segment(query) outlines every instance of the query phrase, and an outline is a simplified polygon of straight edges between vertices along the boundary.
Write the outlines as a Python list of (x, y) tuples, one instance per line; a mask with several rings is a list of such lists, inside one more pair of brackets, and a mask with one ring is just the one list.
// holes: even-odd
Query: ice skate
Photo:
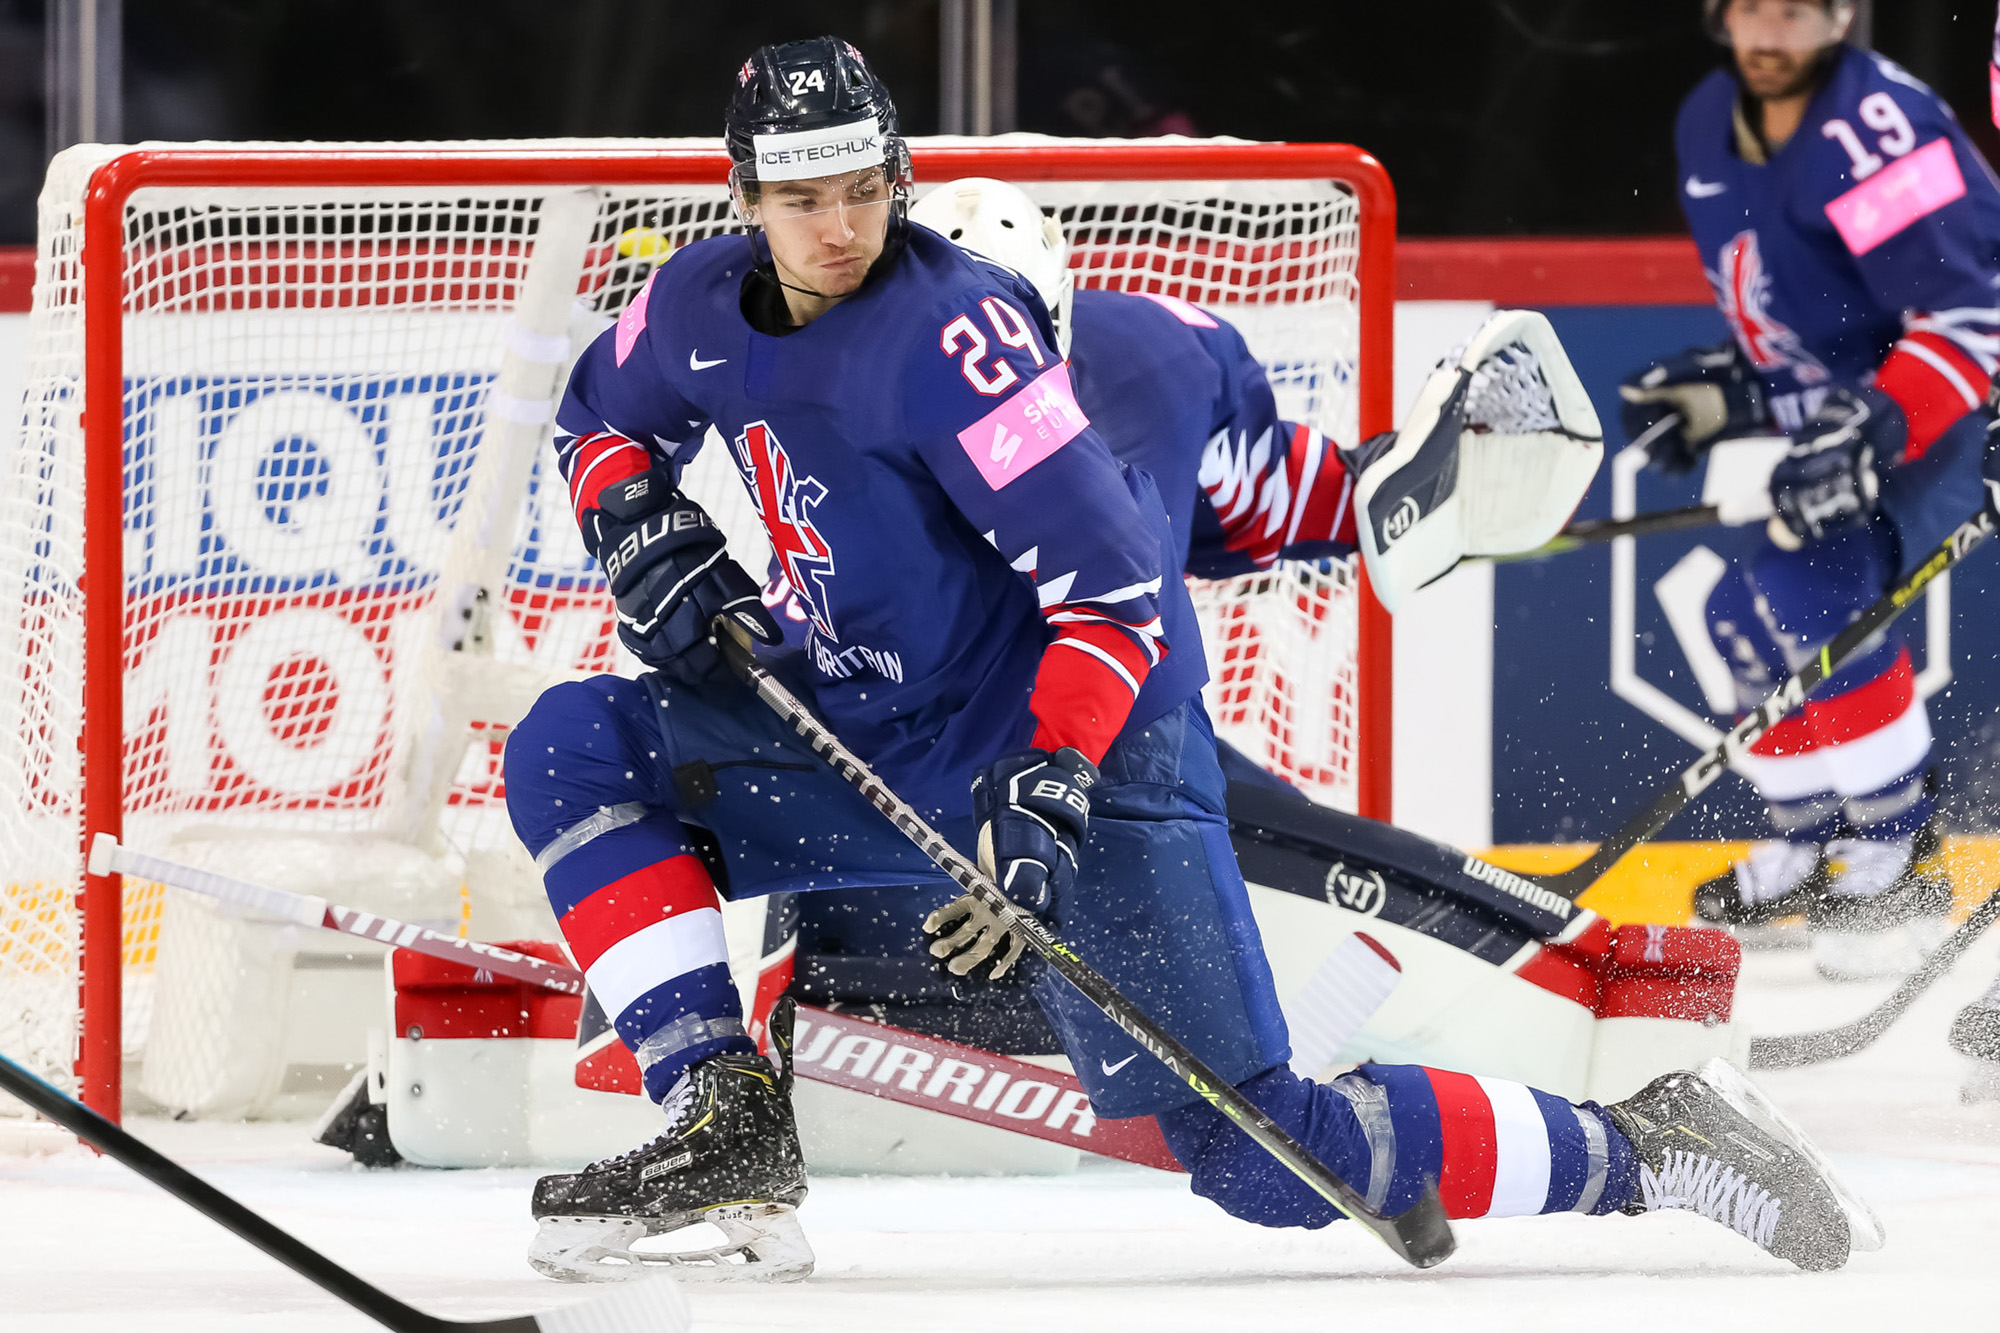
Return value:
[(1701, 920), (1730, 930), (1746, 948), (1797, 948), (1806, 945), (1805, 932), (1783, 924), (1787, 918), (1803, 916), (1828, 885), (1828, 864), (1823, 850), (1816, 845), (1770, 840), (1754, 843), (1746, 857), (1734, 863), (1728, 871), (1696, 887), (1693, 910)]
[[(531, 1208), (541, 1227), (530, 1249), (529, 1264), (545, 1275), (563, 1281), (618, 1281), (643, 1277), (651, 1267), (667, 1268), (681, 1281), (753, 1280), (798, 1281), (811, 1274), (815, 1258), (795, 1215), (808, 1190), (790, 1099), (791, 1078), (788, 1035), (782, 1074), (760, 1056), (723, 1055), (702, 1062), (686, 1073), (665, 1102), (669, 1130), (634, 1151), (590, 1165), (579, 1173), (545, 1176), (537, 1183)], [(705, 1222), (722, 1234), (723, 1244), (689, 1250), (639, 1249), (640, 1242)]]
[(1872, 1210), (1837, 1179), (1816, 1149), (1744, 1076), (1726, 1062), (1712, 1059), (1696, 1071), (1663, 1075), (1629, 1099), (1606, 1108), (1632, 1145), (1640, 1163), (1640, 1193), (1625, 1211), (1639, 1213), (1671, 1209), (1693, 1211), (1734, 1230), (1773, 1255), (1809, 1271), (1827, 1271), (1844, 1265), (1851, 1249), (1875, 1249), (1882, 1243), (1882, 1229)]
[(1970, 1067), (1961, 1088), (1961, 1100), (1968, 1104), (2000, 1101), (2000, 980), (1980, 999), (1958, 1012), (1949, 1031), (1948, 1040), (1952, 1048), (1967, 1058)]
[(1833, 982), (1900, 978), (1915, 970), (1950, 931), (1953, 894), (1940, 860), (1940, 838), (1928, 824), (1914, 838), (1890, 842), (1842, 839), (1828, 844), (1829, 884), (1808, 910), (1813, 962), (1820, 976)]

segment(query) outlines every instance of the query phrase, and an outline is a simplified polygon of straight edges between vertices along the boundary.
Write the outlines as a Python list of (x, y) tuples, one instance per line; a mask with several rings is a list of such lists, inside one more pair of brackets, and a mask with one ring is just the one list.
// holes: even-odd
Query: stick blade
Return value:
[(1385, 1219), (1381, 1234), (1399, 1256), (1416, 1268), (1427, 1269), (1435, 1266), (1454, 1254), (1456, 1242), (1435, 1182), (1431, 1181), (1418, 1201), (1403, 1213)]
[(540, 1333), (685, 1333), (691, 1323), (690, 1311), (677, 1283), (665, 1274), (618, 1284), (600, 1292), (593, 1297), (532, 1316), (533, 1328)]

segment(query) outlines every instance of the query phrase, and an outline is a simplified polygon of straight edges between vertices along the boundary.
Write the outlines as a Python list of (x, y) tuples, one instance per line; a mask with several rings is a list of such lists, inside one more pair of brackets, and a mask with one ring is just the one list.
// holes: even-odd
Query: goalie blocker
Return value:
[(1373, 592), (1391, 613), (1415, 590), (1441, 577), (1466, 557), (1510, 555), (1537, 549), (1560, 533), (1591, 483), (1603, 453), (1602, 432), (1596, 412), (1546, 317), (1533, 311), (1496, 311), (1456, 357), (1449, 357), (1432, 372), (1399, 432), (1376, 436), (1345, 456), (1356, 478), (1357, 533)]

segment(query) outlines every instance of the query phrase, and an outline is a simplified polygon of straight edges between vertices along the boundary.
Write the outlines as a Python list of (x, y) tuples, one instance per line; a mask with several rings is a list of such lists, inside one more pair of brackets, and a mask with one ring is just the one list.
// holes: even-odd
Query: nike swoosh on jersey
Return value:
[(1726, 182), (1704, 182), (1694, 175), (1690, 175), (1685, 182), (1685, 191), (1692, 198), (1709, 198), (1725, 192), (1728, 188)]
[(698, 350), (690, 350), (690, 369), (697, 371), (702, 370), (726, 363), (727, 359), (723, 358), (711, 360), (703, 360), (698, 357)]
[(1104, 1074), (1108, 1076), (1115, 1075), (1127, 1065), (1137, 1058), (1137, 1052), (1114, 1064), (1100, 1060), (1100, 1065)]

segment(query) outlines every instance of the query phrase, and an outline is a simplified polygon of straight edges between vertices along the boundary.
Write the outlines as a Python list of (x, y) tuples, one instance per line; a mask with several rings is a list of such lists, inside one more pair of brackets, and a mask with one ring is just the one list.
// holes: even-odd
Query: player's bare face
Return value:
[(1767, 100), (1801, 96), (1808, 90), (1818, 53), (1841, 39), (1846, 25), (1821, 0), (1731, 0), (1723, 17), (1742, 82), (1754, 97)]
[(873, 168), (841, 176), (774, 183), (763, 192), (754, 217), (762, 226), (794, 316), (803, 324), (859, 288), (884, 247), (893, 192), (881, 168)]

